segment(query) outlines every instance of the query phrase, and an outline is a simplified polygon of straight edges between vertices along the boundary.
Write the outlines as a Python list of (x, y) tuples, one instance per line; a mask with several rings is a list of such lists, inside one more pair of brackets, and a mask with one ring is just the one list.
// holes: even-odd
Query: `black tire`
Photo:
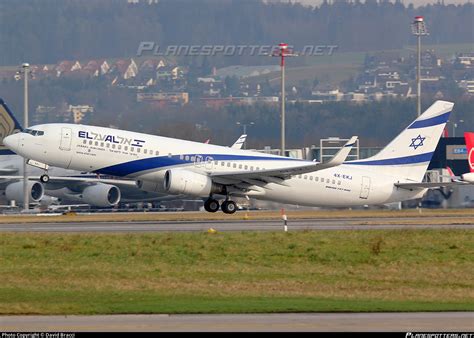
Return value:
[(46, 174), (40, 176), (40, 181), (43, 183), (48, 183), (50, 178), (48, 178), (50, 177)]
[(219, 209), (219, 203), (217, 200), (210, 198), (206, 200), (204, 204), (204, 207), (206, 211), (213, 213), (217, 212)]
[(232, 214), (236, 212), (237, 210), (237, 206), (235, 202), (229, 200), (224, 202), (223, 201), (221, 208), (224, 213), (228, 214)]

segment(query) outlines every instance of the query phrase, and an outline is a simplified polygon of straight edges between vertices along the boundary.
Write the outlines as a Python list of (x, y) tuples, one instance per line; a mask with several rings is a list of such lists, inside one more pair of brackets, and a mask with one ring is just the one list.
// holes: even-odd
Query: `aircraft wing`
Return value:
[(409, 183), (395, 183), (394, 185), (397, 187), (410, 190), (415, 189), (426, 188), (431, 189), (445, 187), (456, 186), (474, 184), (474, 182), (470, 183), (471, 182), (461, 181), (452, 181), (450, 182), (431, 182)]
[(240, 171), (221, 173), (215, 173), (210, 176), (217, 182), (228, 185), (236, 183), (242, 182), (254, 185), (260, 185), (270, 183), (275, 183), (285, 185), (284, 181), (292, 176), (321, 170), (337, 166), (341, 164), (345, 161), (357, 139), (354, 135), (338, 152), (331, 160), (325, 163), (306, 163), (302, 165), (295, 166), (284, 168), (253, 171), (246, 171), (244, 172)]
[[(50, 176), (49, 179), (48, 184), (56, 184), (93, 183), (103, 183), (115, 185), (120, 186), (136, 186), (135, 180), (121, 179), (116, 179), (93, 177), (69, 176)], [(23, 179), (23, 176), (2, 175), (0, 178), (1, 179), (19, 180)], [(30, 181), (31, 180), (39, 181), (41, 177), (33, 175), (28, 177)]]
[(14, 167), (10, 168), (6, 167), (7, 168), (0, 168), (0, 174), (6, 175), (11, 174), (17, 173), (18, 172), (18, 168), (12, 168)]

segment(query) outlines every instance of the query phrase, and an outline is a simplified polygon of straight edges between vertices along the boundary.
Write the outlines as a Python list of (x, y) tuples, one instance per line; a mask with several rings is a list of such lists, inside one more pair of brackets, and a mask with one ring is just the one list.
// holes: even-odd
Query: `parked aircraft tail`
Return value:
[(364, 166), (364, 169), (378, 171), (395, 177), (401, 181), (406, 180), (417, 182), (421, 182), (442, 134), (453, 107), (455, 103), (444, 101), (437, 101), (432, 105), (384, 148), (378, 154), (366, 159), (348, 162), (345, 164)]
[(465, 132), (464, 134), (468, 158), (468, 162), (470, 170), (470, 172), (474, 172), (474, 132)]
[(3, 141), (5, 137), (15, 133), (23, 129), (17, 120), (4, 101), (0, 97), (0, 155), (14, 154), (13, 152), (4, 146)]

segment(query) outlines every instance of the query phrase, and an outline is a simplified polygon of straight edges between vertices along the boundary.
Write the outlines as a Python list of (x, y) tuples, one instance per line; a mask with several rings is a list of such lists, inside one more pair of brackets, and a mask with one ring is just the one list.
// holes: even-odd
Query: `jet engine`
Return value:
[[(24, 198), (23, 193), (23, 181), (18, 181), (20, 182), (15, 182), (8, 185), (5, 190), (5, 195), (8, 201), (14, 200), (17, 202), (22, 203)], [(29, 181), (27, 184), (28, 188), (30, 202), (36, 202), (40, 201), (43, 197), (44, 193), (44, 189), (42, 184), (38, 182)]]
[(108, 207), (113, 206), (119, 203), (121, 198), (121, 193), (119, 188), (113, 185), (105, 184), (96, 184), (85, 188), (82, 193), (82, 201), (93, 206), (102, 207)]
[(166, 171), (165, 178), (163, 184), (165, 192), (176, 195), (182, 194), (200, 197), (207, 197), (212, 193), (222, 193), (224, 189), (223, 186), (215, 184), (209, 176), (182, 169), (171, 169)]

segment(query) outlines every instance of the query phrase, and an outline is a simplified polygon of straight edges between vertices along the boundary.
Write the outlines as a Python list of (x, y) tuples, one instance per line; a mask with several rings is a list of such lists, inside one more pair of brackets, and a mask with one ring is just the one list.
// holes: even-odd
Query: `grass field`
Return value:
[(0, 273), (2, 277), (0, 288), (0, 314), (190, 313), (294, 312), (333, 311), (415, 311), (474, 310), (474, 232), (470, 230), (411, 230), (375, 231), (348, 231), (277, 233), (268, 232), (216, 233), (94, 234), (0, 234)]

